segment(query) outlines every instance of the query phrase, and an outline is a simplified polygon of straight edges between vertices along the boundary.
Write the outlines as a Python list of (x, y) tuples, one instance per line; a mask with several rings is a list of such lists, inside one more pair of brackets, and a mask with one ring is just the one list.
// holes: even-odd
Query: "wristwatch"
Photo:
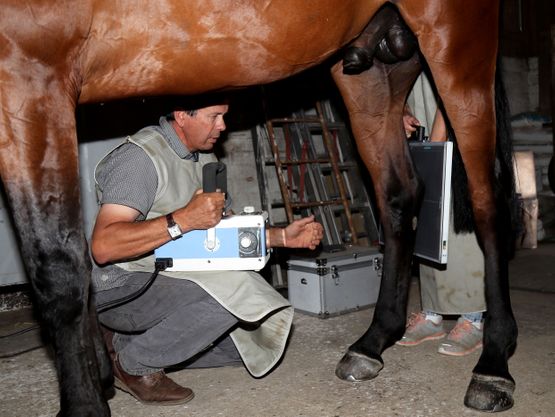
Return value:
[(174, 240), (182, 236), (182, 231), (177, 223), (174, 221), (172, 213), (170, 213), (166, 215), (167, 225), (167, 230), (172, 240)]

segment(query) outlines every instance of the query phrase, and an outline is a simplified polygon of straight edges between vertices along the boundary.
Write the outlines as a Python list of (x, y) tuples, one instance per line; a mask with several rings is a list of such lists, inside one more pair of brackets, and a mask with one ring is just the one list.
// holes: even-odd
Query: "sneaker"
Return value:
[(454, 356), (464, 356), (469, 354), (482, 347), (483, 331), (481, 326), (479, 328), (469, 321), (462, 318), (459, 318), (455, 327), (449, 333), (446, 340), (439, 347), (438, 352), (442, 354)]
[(415, 346), (425, 341), (441, 339), (446, 335), (442, 323), (436, 324), (432, 321), (426, 318), (426, 315), (423, 311), (418, 313), (412, 313), (410, 317), (404, 334), (401, 340), (397, 341), (396, 344), (403, 346)]

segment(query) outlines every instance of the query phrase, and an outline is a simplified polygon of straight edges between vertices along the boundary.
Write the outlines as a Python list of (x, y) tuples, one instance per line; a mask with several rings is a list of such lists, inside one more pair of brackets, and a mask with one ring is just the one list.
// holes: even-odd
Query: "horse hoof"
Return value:
[(348, 351), (337, 365), (335, 373), (338, 378), (351, 382), (359, 382), (372, 379), (376, 377), (384, 366), (382, 362), (359, 353)]
[(473, 375), (466, 393), (464, 401), (465, 406), (481, 411), (488, 412), (499, 412), (507, 410), (513, 406), (513, 394), (515, 387), (514, 381), (499, 377), (474, 374)]

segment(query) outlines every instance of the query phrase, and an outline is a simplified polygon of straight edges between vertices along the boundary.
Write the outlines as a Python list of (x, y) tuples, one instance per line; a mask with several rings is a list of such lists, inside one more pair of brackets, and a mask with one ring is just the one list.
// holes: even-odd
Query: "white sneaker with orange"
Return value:
[(456, 326), (449, 332), (449, 333), (445, 341), (440, 344), (438, 351), (439, 353), (452, 356), (464, 356), (473, 352), (482, 347), (483, 331), (483, 323), (474, 323), (462, 317), (458, 319)]
[(418, 313), (412, 313), (410, 317), (404, 334), (401, 340), (397, 341), (396, 344), (403, 346), (416, 346), (423, 342), (431, 340), (435, 340), (443, 338), (446, 334), (443, 328), (441, 317), (440, 315), (436, 324), (433, 320), (429, 319), (425, 312), (420, 312)]

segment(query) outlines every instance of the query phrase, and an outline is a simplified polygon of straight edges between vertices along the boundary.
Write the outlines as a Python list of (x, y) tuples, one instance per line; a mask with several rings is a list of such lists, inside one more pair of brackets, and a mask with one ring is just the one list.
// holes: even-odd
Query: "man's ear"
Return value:
[(180, 110), (176, 110), (175, 112), (174, 110), (174, 118), (178, 124), (179, 126), (183, 126), (185, 121), (187, 117), (189, 117), (187, 113), (184, 111)]

